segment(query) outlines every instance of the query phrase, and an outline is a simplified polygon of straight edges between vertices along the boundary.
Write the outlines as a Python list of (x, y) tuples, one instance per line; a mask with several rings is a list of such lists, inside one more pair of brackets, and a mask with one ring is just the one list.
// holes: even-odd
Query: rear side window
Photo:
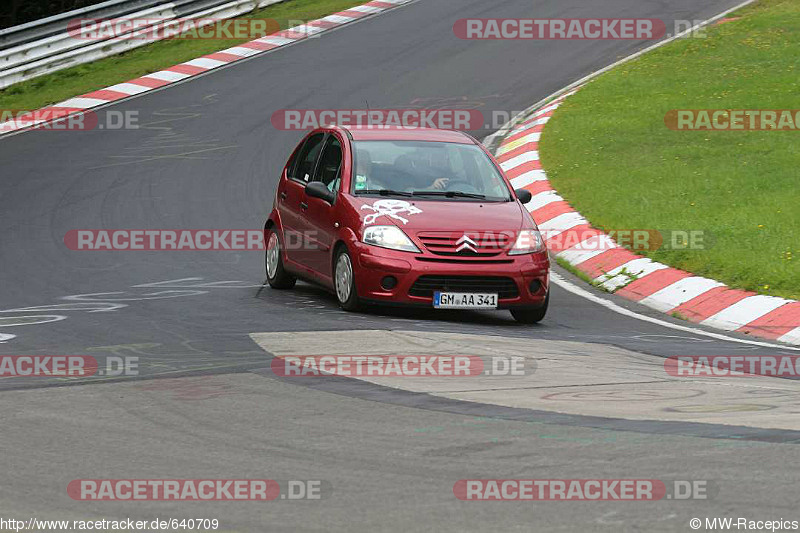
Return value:
[(296, 158), (289, 173), (289, 177), (306, 183), (310, 181), (315, 169), (317, 159), (321, 150), (325, 133), (318, 133), (308, 138), (301, 149)]

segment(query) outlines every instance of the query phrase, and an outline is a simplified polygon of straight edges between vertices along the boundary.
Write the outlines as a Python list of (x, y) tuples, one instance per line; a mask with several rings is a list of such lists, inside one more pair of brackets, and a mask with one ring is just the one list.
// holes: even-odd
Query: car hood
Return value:
[(359, 211), (364, 225), (393, 224), (402, 229), (416, 233), (422, 231), (494, 231), (499, 232), (520, 230), (526, 221), (521, 205), (517, 202), (489, 202), (485, 203), (464, 201), (434, 201), (414, 199), (376, 198), (353, 197), (353, 206)]

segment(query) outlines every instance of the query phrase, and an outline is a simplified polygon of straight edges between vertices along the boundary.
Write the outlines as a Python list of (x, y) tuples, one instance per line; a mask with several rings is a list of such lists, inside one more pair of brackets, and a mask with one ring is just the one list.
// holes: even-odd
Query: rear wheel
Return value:
[(511, 314), (516, 321), (523, 324), (534, 324), (543, 320), (547, 312), (549, 304), (549, 291), (541, 308), (529, 309), (512, 309)]
[(346, 248), (342, 246), (337, 253), (334, 265), (334, 282), (337, 299), (341, 308), (347, 311), (356, 311), (359, 307), (359, 302), (355, 285), (354, 272), (351, 258)]
[(283, 265), (279, 235), (274, 227), (269, 230), (266, 251), (266, 269), (267, 279), (271, 288), (281, 290), (290, 289), (294, 287), (296, 283), (296, 278), (287, 273)]

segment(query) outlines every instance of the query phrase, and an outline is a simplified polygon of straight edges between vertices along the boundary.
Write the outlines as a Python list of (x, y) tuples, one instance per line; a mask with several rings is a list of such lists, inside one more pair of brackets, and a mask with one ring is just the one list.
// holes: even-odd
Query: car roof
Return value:
[(339, 125), (338, 127), (347, 132), (353, 140), (358, 141), (397, 140), (443, 142), (466, 144), (475, 144), (474, 140), (469, 136), (459, 131), (424, 128), (411, 128), (394, 126), (366, 125)]

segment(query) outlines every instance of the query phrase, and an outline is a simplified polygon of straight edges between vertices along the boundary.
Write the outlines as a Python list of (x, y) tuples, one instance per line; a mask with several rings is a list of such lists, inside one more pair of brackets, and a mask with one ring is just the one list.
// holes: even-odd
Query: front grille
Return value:
[(469, 276), (432, 276), (428, 275), (419, 277), (409, 291), (409, 295), (419, 297), (432, 297), (435, 291), (472, 293), (497, 293), (500, 299), (511, 299), (520, 296), (516, 283), (510, 278), (503, 277)]
[(476, 264), (480, 265), (491, 264), (510, 264), (514, 262), (513, 259), (494, 259), (458, 257), (454, 258), (417, 256), (415, 260), (422, 262), (453, 264), (470, 264), (474, 265)]
[(429, 252), (440, 256), (493, 257), (509, 249), (513, 242), (511, 233), (485, 232), (424, 232), (417, 234), (418, 238)]

